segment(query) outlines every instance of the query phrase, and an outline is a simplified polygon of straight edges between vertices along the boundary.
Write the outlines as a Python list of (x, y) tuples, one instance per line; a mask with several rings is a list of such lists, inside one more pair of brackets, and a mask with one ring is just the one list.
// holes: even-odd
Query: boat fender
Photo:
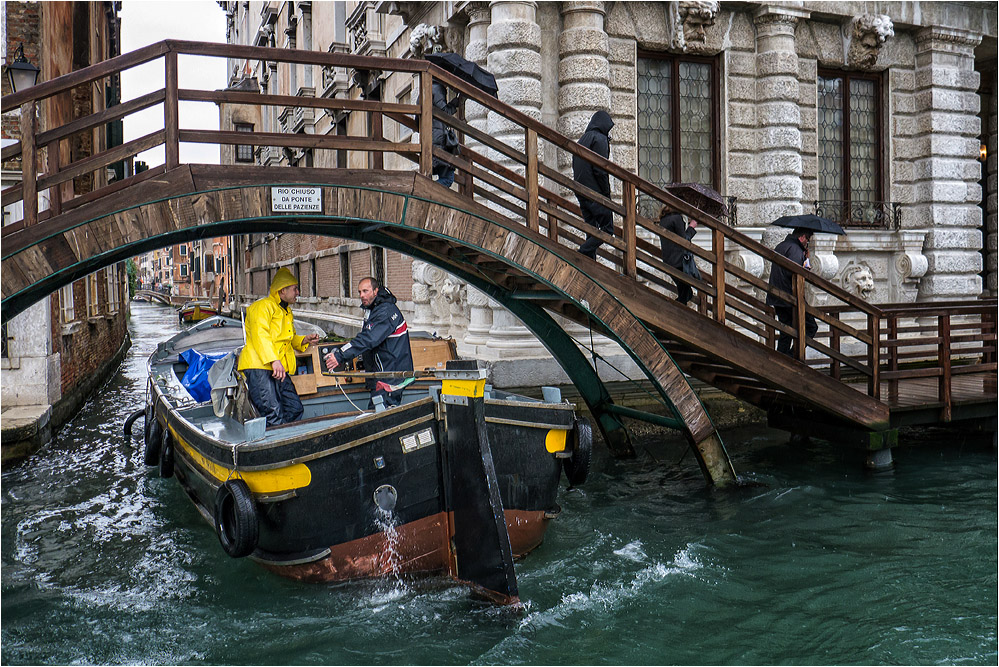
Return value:
[(592, 427), (588, 419), (581, 417), (577, 417), (574, 422), (574, 427), (572, 433), (572, 452), (569, 458), (562, 459), (564, 472), (571, 486), (577, 486), (584, 483), (588, 474), (592, 452)]
[(130, 439), (132, 435), (132, 428), (134, 423), (138, 418), (142, 417), (144, 418), (146, 414), (146, 409), (142, 408), (132, 413), (126, 420), (124, 424), (124, 434), (126, 438)]
[(144, 449), (144, 462), (146, 466), (157, 466), (159, 462), (162, 437), (162, 428), (155, 415), (155, 411), (149, 407), (150, 413), (146, 420), (146, 425)]
[(173, 476), (174, 472), (174, 441), (172, 436), (168, 430), (163, 430), (162, 440), (159, 452), (159, 475), (163, 478), (169, 478)]
[(256, 547), (259, 534), (259, 525), (251, 492), (243, 479), (229, 479), (218, 488), (215, 500), (215, 528), (224, 551), (231, 557), (236, 558), (244, 557), (252, 553)]

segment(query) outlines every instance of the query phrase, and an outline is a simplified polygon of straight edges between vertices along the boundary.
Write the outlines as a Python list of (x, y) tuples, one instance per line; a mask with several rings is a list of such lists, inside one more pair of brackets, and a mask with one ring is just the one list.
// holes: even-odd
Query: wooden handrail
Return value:
[[(872, 397), (880, 392), (881, 350), (885, 348), (891, 373), (907, 350), (898, 338), (903, 329), (898, 320), (910, 317), (945, 317), (951, 342), (957, 345), (973, 340), (994, 341), (994, 318), (987, 324), (990, 308), (995, 311), (995, 299), (972, 304), (956, 303), (873, 305), (778, 254), (758, 242), (651, 183), (427, 61), (177, 40), (167, 40), (52, 80), (3, 99), (4, 107), (25, 104), (35, 110), (36, 102), (163, 56), (164, 89), (39, 133), (32, 124), (30, 110), (21, 117), (23, 142), (3, 148), (3, 160), (21, 156), (26, 163), (24, 183), (3, 191), (3, 204), (24, 200), (24, 225), (37, 221), (37, 190), (56, 185), (128, 156), (153, 140), (154, 134), (65, 165), (50, 162), (40, 179), (35, 169), (40, 148), (162, 102), (164, 106), (164, 127), (158, 140), (165, 145), (165, 172), (180, 165), (180, 142), (263, 145), (368, 152), (376, 166), (385, 152), (417, 161), (420, 174), (430, 177), (435, 158), (457, 167), (465, 196), (478, 196), (522, 220), (528, 229), (556, 241), (578, 242), (589, 233), (607, 243), (598, 253), (626, 275), (672, 292), (670, 279), (691, 282), (698, 290), (702, 312), (719, 322), (768, 339), (777, 330), (798, 338), (798, 359), (806, 361), (806, 347), (818, 351), (835, 377), (845, 365), (867, 376)], [(404, 104), (365, 100), (266, 94), (232, 90), (207, 91), (178, 88), (178, 60), (180, 56), (222, 57), (343, 68), (411, 73), (419, 78), (417, 104)], [(272, 132), (243, 133), (180, 128), (179, 103), (183, 101), (356, 111), (371, 114), (368, 136), (323, 136)], [(437, 80), (486, 108), (502, 115), (522, 130), (526, 145), (522, 152), (462, 120), (432, 107), (432, 85)], [(620, 201), (602, 196), (541, 161), (542, 141), (588, 162), (620, 181)], [(708, 250), (664, 229), (638, 212), (638, 201), (643, 195), (685, 214), (709, 230)], [(789, 295), (726, 260), (726, 251), (749, 251), (790, 272), (796, 289)], [(499, 154), (503, 165), (464, 144), (459, 157), (433, 146), (433, 123), (437, 119)], [(584, 223), (578, 205), (558, 187), (603, 204), (621, 219), (612, 237)], [(711, 268), (696, 282), (658, 258), (664, 242), (672, 242)], [(790, 328), (775, 320), (772, 310), (751, 293), (757, 288), (793, 304), (796, 321)], [(380, 123), (385, 115), (419, 133), (419, 143), (385, 141)], [(806, 285), (842, 304), (818, 307), (805, 302)], [(807, 339), (805, 323), (807, 314), (828, 325), (829, 332)], [(953, 333), (966, 327), (952, 318), (981, 315), (982, 323), (967, 325), (967, 335)], [(97, 196), (93, 194), (55, 203), (70, 209)]]

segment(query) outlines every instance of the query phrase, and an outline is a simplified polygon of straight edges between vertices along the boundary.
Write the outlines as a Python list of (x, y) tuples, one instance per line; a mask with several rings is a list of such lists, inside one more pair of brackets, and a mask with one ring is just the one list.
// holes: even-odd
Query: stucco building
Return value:
[[(996, 294), (996, 4), (981, 2), (544, 2), (496, 0), (492, 2), (219, 2), (228, 17), (228, 41), (236, 43), (406, 58), (432, 51), (455, 51), (489, 69), (498, 78), (499, 98), (575, 140), (596, 110), (605, 109), (612, 115), (611, 159), (656, 184), (696, 182), (712, 186), (730, 199), (730, 224), (773, 247), (786, 232), (767, 224), (780, 215), (815, 211), (839, 221), (850, 231), (846, 237), (818, 236), (813, 241), (813, 271), (877, 303), (951, 300)], [(545, 355), (541, 348), (510, 314), (458, 280), (433, 267), (360, 244), (286, 234), (256, 235), (236, 241), (238, 293), (246, 301), (260, 296), (277, 266), (288, 265), (302, 277), (304, 307), (324, 324), (349, 328), (361, 314), (352, 286), (363, 274), (381, 276), (399, 297), (413, 327), (456, 337), (462, 352), (493, 360)], [(229, 61), (230, 86), (273, 93), (415, 102), (417, 88), (411, 75), (366, 76), (353, 71), (252, 61)], [(242, 107), (222, 110), (223, 130), (366, 134), (366, 115)], [(250, 144), (223, 151), (223, 161), (364, 168), (380, 166), (365, 155), (256, 148)], [(468, 123), (516, 146), (524, 140), (499, 115), (469, 103), (463, 112)], [(734, 254), (729, 259), (759, 277), (770, 269), (759, 256)], [(544, 146), (540, 157), (551, 167), (570, 172), (569, 154)], [(389, 141), (412, 141), (409, 129), (388, 120), (381, 130)], [(409, 168), (398, 158), (386, 156), (385, 169)]]

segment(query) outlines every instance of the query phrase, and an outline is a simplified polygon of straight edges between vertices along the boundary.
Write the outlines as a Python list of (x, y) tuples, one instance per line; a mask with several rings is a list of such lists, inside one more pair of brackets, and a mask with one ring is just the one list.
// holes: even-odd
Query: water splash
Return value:
[(391, 510), (387, 510), (376, 506), (374, 523), (384, 537), (384, 543), (381, 561), (383, 565), (383, 572), (391, 577), (394, 583), (393, 588), (401, 592), (406, 590), (401, 575), (402, 556), (399, 549), (400, 543), (400, 535), (398, 530), (399, 520), (396, 514)]

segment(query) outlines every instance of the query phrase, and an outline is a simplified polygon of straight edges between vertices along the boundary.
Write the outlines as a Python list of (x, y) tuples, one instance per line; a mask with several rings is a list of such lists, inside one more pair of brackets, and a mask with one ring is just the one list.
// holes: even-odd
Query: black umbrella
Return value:
[(840, 235), (846, 235), (845, 230), (838, 224), (828, 219), (812, 214), (800, 214), (783, 216), (773, 221), (772, 225), (789, 228), (799, 228), (811, 230), (820, 233), (828, 233)]
[(455, 53), (436, 53), (426, 55), (426, 59), (432, 63), (468, 82), (495, 97), (499, 91), (494, 75), (473, 62)]
[(726, 216), (728, 212), (723, 196), (712, 188), (696, 183), (670, 183), (663, 188), (694, 206), (715, 217)]

